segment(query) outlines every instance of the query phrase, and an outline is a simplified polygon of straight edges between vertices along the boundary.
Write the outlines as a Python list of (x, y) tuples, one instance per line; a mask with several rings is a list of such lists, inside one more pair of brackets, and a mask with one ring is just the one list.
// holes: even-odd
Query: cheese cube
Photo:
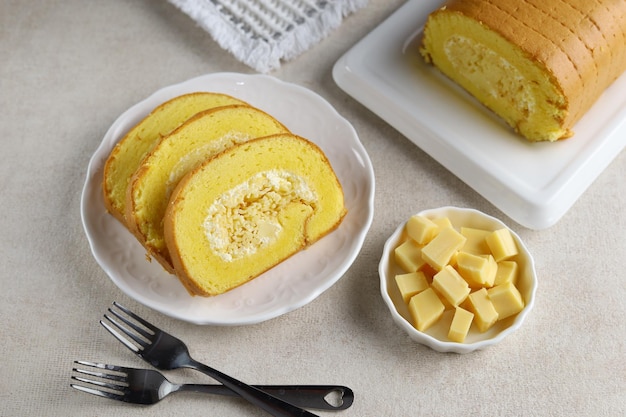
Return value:
[(498, 265), (496, 274), (494, 282), (494, 285), (498, 285), (503, 284), (509, 282), (516, 284), (518, 271), (518, 266), (517, 262), (513, 261), (502, 261), (497, 264)]
[(457, 254), (457, 268), (462, 277), (466, 279), (471, 286), (475, 287), (490, 287), (494, 285), (495, 278), (497, 271), (497, 264), (491, 255), (476, 255), (462, 251)]
[(464, 342), (469, 330), (474, 317), (474, 314), (460, 307), (456, 307), (456, 308), (449, 330), (448, 334), (448, 338), (452, 341), (460, 343)]
[(452, 228), (453, 226), (449, 218), (447, 217), (440, 217), (438, 218), (432, 219), (433, 223), (435, 223), (439, 228), (439, 230), (448, 227)]
[(485, 283), (485, 286), (488, 287), (495, 285), (495, 278), (497, 273), (498, 265), (495, 259), (492, 255), (481, 255), (484, 257), (488, 260), (489, 268)]
[(459, 252), (457, 251), (458, 252), (454, 252), (448, 263), (448, 265), (452, 266), (456, 268), (457, 264), (457, 257)]
[(422, 248), (422, 258), (431, 266), (438, 271), (442, 270), (450, 261), (459, 249), (464, 245), (466, 238), (458, 232), (452, 228), (443, 228), (427, 245)]
[(406, 272), (414, 272), (420, 269), (425, 263), (421, 255), (421, 246), (411, 239), (408, 239), (400, 245), (394, 250), (395, 262)]
[(405, 303), (408, 303), (411, 297), (420, 292), (428, 288), (429, 284), (424, 273), (419, 271), (409, 273), (396, 275), (395, 278), (396, 283)]
[(510, 231), (506, 228), (502, 228), (491, 233), (485, 238), (486, 242), (490, 249), (496, 261), (498, 262), (509, 259), (518, 254), (518, 251), (516, 243)]
[(461, 250), (470, 253), (478, 255), (483, 254), (489, 254), (491, 253), (490, 249), (485, 240), (486, 236), (492, 232), (487, 230), (466, 227), (462, 227), (460, 231), (462, 235), (466, 237), (467, 241)]
[(466, 306), (468, 310), (474, 313), (474, 321), (479, 331), (484, 332), (494, 325), (498, 318), (498, 313), (490, 299), (486, 289), (483, 288), (470, 294), (467, 298)]
[(444, 312), (444, 306), (432, 288), (429, 288), (415, 295), (410, 299), (408, 307), (414, 322), (414, 326), (420, 331), (425, 331), (441, 318)]
[(510, 282), (508, 282), (494, 287), (487, 290), (488, 295), (495, 309), (498, 313), (498, 318), (503, 319), (518, 313), (524, 308), (524, 302), (520, 293), (516, 287)]
[(420, 245), (424, 245), (431, 241), (437, 233), (439, 229), (437, 225), (426, 217), (415, 215), (410, 217), (405, 226), (407, 234)]
[(455, 269), (452, 266), (448, 265), (433, 277), (432, 287), (440, 294), (453, 306), (457, 306), (464, 301), (470, 292), (470, 289), (467, 283)]
[(432, 286), (431, 287), (437, 295), (444, 306), (444, 310), (447, 311), (449, 310), (453, 310), (456, 306), (452, 305), (445, 297), (445, 296), (440, 293), (437, 289)]

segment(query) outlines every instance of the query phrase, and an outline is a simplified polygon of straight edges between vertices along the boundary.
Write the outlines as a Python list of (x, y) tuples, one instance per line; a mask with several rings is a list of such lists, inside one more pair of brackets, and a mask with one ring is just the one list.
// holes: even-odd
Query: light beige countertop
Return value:
[[(106, 333), (98, 322), (113, 301), (120, 302), (188, 343), (194, 357), (246, 382), (258, 384), (344, 384), (355, 390), (354, 406), (340, 413), (318, 412), (330, 416), (618, 416), (626, 414), (626, 191), (626, 152), (619, 154), (556, 225), (538, 232), (518, 225), (398, 132), (339, 88), (330, 74), (336, 61), (404, 2), (375, 0), (349, 17), (323, 41), (268, 75), (308, 88), (326, 99), (356, 130), (371, 159), (376, 179), (374, 219), (359, 256), (342, 278), (312, 302), (292, 312), (258, 324), (239, 326), (201, 326), (179, 321), (148, 308), (121, 292), (93, 258), (81, 223), (80, 199), (89, 160), (116, 117), (160, 88), (206, 74), (222, 72), (255, 73), (224, 50), (186, 16), (166, 1), (138, 0), (24, 2), (11, 0), (0, 2), (0, 188), (1, 192), (0, 341), (0, 416), (231, 416), (268, 415), (238, 399), (179, 393), (148, 409), (90, 396), (70, 388), (72, 362), (79, 359), (142, 367), (144, 363)], [(522, 328), (494, 347), (464, 355), (439, 353), (413, 342), (392, 320), (379, 291), (378, 264), (384, 242), (394, 229), (416, 211), (448, 205), (476, 208), (505, 221), (520, 235), (535, 256), (539, 285), (535, 306)], [(189, 370), (167, 373), (174, 381), (212, 382), (209, 378)]]

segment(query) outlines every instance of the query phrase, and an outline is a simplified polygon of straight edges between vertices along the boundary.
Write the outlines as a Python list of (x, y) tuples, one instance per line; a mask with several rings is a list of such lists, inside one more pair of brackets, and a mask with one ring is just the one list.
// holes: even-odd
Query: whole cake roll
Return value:
[(573, 125), (588, 111), (601, 95), (626, 69), (626, 0), (451, 0), (430, 15), (424, 28), (420, 52), (427, 62), (432, 64), (502, 118), (519, 133), (531, 141), (553, 141), (573, 136)]

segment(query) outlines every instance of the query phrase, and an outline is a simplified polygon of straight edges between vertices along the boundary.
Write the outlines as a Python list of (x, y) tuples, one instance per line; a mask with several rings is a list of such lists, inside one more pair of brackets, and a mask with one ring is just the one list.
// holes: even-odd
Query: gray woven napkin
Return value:
[(368, 0), (198, 0), (167, 0), (188, 15), (201, 27), (208, 32), (219, 45), (230, 52), (239, 60), (259, 72), (266, 73), (279, 68), (282, 61), (293, 59), (327, 36), (329, 32), (338, 27), (346, 16), (364, 6)]

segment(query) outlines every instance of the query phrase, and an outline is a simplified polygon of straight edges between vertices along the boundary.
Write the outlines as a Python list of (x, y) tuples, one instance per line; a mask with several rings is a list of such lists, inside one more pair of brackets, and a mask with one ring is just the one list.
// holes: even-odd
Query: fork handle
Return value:
[[(253, 387), (298, 407), (324, 410), (337, 411), (347, 409), (352, 405), (354, 398), (354, 394), (352, 390), (346, 386), (328, 385), (253, 385)], [(187, 391), (221, 395), (235, 397), (240, 396), (230, 389), (223, 385), (188, 384), (184, 384), (177, 387), (179, 391)], [(328, 399), (336, 399), (336, 401), (328, 401)]]
[(183, 366), (197, 370), (207, 375), (216, 380), (249, 402), (266, 411), (276, 417), (320, 417), (310, 412), (295, 406), (283, 400), (257, 388), (246, 384), (217, 370), (190, 358), (190, 360)]

